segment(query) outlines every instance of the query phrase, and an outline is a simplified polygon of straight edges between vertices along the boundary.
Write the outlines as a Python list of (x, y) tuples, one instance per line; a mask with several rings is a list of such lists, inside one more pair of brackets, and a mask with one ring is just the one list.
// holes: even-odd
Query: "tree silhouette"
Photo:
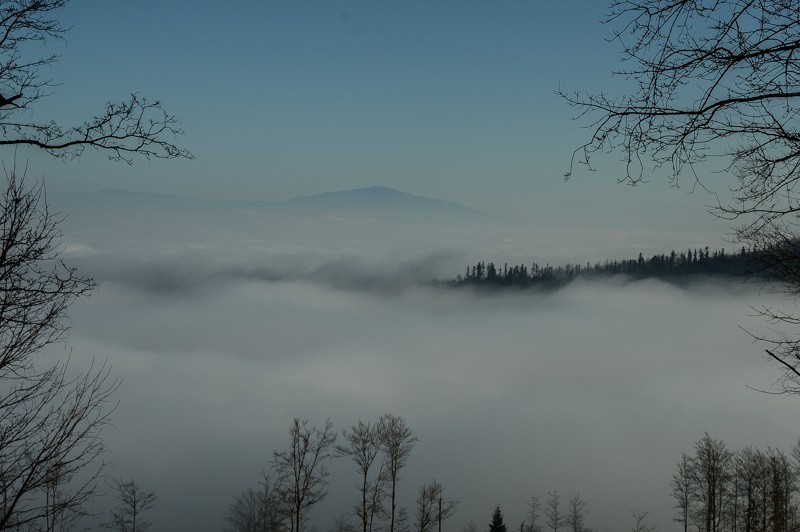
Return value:
[(94, 286), (93, 280), (81, 277), (61, 261), (60, 219), (48, 211), (42, 184), (29, 189), (13, 168), (6, 176), (6, 186), (0, 195), (0, 369), (0, 529), (26, 526), (43, 520), (51, 524), (68, 516), (82, 513), (82, 507), (95, 494), (96, 482), (104, 464), (97, 461), (105, 451), (100, 434), (114, 408), (107, 404), (118, 383), (109, 379), (109, 368), (103, 364), (73, 376), (68, 362), (43, 363), (34, 357), (46, 347), (64, 340), (68, 331), (67, 310), (76, 299), (88, 294)]
[[(667, 178), (675, 186), (687, 175), (694, 185), (710, 186), (702, 176), (719, 169), (736, 180), (728, 184), (733, 198), (718, 200), (713, 213), (735, 223), (736, 238), (762, 250), (763, 269), (770, 270), (779, 288), (794, 296), (800, 295), (800, 238), (795, 226), (800, 207), (800, 197), (794, 192), (800, 180), (800, 77), (800, 22), (797, 2), (787, 0), (763, 1), (715, 0), (613, 0), (607, 22), (615, 27), (613, 38), (622, 48), (625, 68), (618, 73), (633, 83), (631, 93), (617, 97), (602, 94), (557, 92), (588, 121), (589, 139), (575, 151), (566, 177), (570, 176), (577, 161), (590, 167), (596, 154), (620, 150), (626, 167), (618, 179), (635, 185), (664, 170)], [(800, 393), (800, 347), (797, 336), (780, 333), (771, 338), (756, 338), (774, 343), (767, 355), (779, 363), (785, 377), (777, 383), (784, 393)], [(795, 328), (800, 320), (789, 314), (762, 309), (767, 320)], [(689, 255), (690, 263), (699, 260)]]
[(282, 532), (285, 528), (285, 515), (281, 513), (280, 501), (272, 485), (272, 479), (268, 473), (262, 471), (262, 478), (257, 489), (249, 488), (236, 496), (229, 505), (225, 519), (229, 526), (229, 532)]
[(548, 492), (548, 498), (545, 504), (544, 511), (546, 519), (546, 524), (551, 531), (557, 532), (559, 528), (563, 527), (564, 521), (564, 517), (560, 507), (560, 496), (557, 490)]
[(390, 414), (383, 414), (379, 421), (380, 431), (380, 446), (385, 456), (388, 480), (390, 487), (390, 521), (389, 532), (395, 532), (397, 509), (397, 498), (396, 487), (399, 480), (399, 472), (405, 465), (417, 439), (403, 417)]
[(128, 481), (116, 480), (114, 484), (114, 490), (117, 495), (118, 505), (112, 512), (112, 517), (109, 527), (120, 532), (143, 532), (150, 528), (151, 523), (143, 518), (142, 514), (153, 507), (157, 498), (156, 492), (144, 490), (134, 479)]
[[(759, 531), (785, 532), (796, 530), (800, 524), (800, 504), (798, 488), (800, 477), (800, 442), (794, 446), (790, 457), (779, 449), (767, 448), (765, 452), (750, 446), (734, 452), (728, 450), (723, 442), (704, 435), (695, 445), (693, 455), (682, 454), (672, 481), (673, 494), (677, 514), (674, 519), (685, 529), (716, 532)], [(633, 512), (632, 532), (651, 532), (656, 528), (647, 522), (648, 512)]]
[(526, 506), (528, 507), (528, 521), (527, 532), (542, 532), (542, 528), (539, 524), (540, 503), (538, 497), (531, 495), (526, 502)]
[(50, 95), (58, 83), (46, 76), (47, 68), (57, 61), (60, 56), (53, 54), (29, 57), (22, 52), (29, 52), (33, 43), (51, 40), (63, 40), (67, 30), (55, 17), (57, 12), (67, 4), (67, 0), (10, 0), (0, 4), (0, 146), (35, 146), (54, 156), (63, 158), (80, 156), (88, 146), (108, 153), (110, 159), (131, 163), (135, 154), (150, 158), (193, 158), (191, 153), (175, 144), (175, 137), (182, 134), (178, 119), (165, 111), (158, 100), (150, 100), (135, 92), (122, 102), (108, 102), (97, 115), (77, 125), (65, 127), (53, 121), (35, 122), (30, 120), (30, 110), (40, 100)]
[[(361, 501), (355, 508), (355, 513), (362, 521), (362, 532), (368, 532), (372, 530), (375, 516), (381, 512), (384, 487), (386, 480), (385, 463), (380, 462), (376, 463), (380, 450), (382, 427), (380, 422), (376, 424), (366, 423), (360, 420), (348, 431), (343, 429), (342, 436), (348, 445), (337, 445), (335, 448), (338, 455), (348, 457), (356, 464), (361, 480), (359, 487), (361, 495)], [(379, 468), (374, 478), (370, 475), (375, 464)]]
[(457, 508), (458, 502), (444, 498), (444, 489), (441, 483), (432, 478), (430, 483), (424, 485), (420, 488), (416, 502), (416, 508), (415, 523), (417, 532), (433, 532), (434, 530), (441, 532), (443, 522), (454, 514)]
[(507, 528), (505, 524), (502, 512), (499, 505), (497, 505), (492, 515), (491, 521), (489, 525), (489, 532), (507, 532)]
[(322, 429), (314, 427), (308, 428), (308, 421), (294, 417), (289, 433), (290, 441), (288, 450), (273, 453), (272, 463), (275, 474), (275, 490), (283, 505), (284, 510), (289, 517), (291, 532), (301, 532), (305, 512), (327, 496), (328, 477), (329, 473), (325, 461), (330, 458), (336, 438), (332, 422), (328, 419)]
[(585, 520), (587, 511), (585, 502), (580, 497), (577, 493), (573, 498), (568, 501), (568, 508), (566, 513), (564, 516), (564, 524), (573, 532), (583, 532), (585, 529)]
[[(0, 198), (0, 404), (0, 529), (44, 527), (49, 530), (83, 512), (83, 505), (92, 498), (103, 464), (99, 459), (105, 450), (99, 434), (114, 409), (107, 406), (117, 383), (109, 379), (109, 368), (103, 364), (89, 366), (84, 372), (73, 374), (68, 361), (45, 366), (33, 357), (48, 345), (64, 341), (68, 327), (67, 310), (76, 298), (87, 295), (96, 284), (61, 262), (59, 218), (48, 211), (43, 185), (27, 187), (14, 162), (5, 168), (6, 182)], [(181, 132), (177, 119), (164, 111), (160, 103), (133, 93), (127, 101), (106, 104), (102, 112), (79, 125), (66, 128), (53, 121), (32, 122), (34, 105), (52, 93), (57, 83), (46, 75), (58, 55), (33, 56), (37, 43), (63, 39), (67, 29), (55, 18), (58, 10), (66, 6), (67, 0), (9, 0), (0, 2), (0, 147), (32, 146), (60, 158), (79, 157), (88, 146), (106, 152), (111, 159), (132, 162), (134, 155), (159, 158), (192, 157), (189, 152), (173, 143)]]

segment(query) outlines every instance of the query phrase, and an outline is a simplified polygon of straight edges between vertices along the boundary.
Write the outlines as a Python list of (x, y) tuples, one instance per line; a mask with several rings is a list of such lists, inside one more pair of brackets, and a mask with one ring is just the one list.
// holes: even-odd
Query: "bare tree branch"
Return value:
[(23, 46), (32, 41), (63, 40), (66, 30), (55, 17), (56, 12), (66, 5), (67, 0), (5, 0), (0, 3), (0, 146), (35, 146), (56, 157), (65, 158), (79, 157), (87, 147), (107, 152), (110, 159), (131, 163), (135, 154), (150, 158), (194, 158), (191, 153), (174, 142), (183, 133), (178, 119), (165, 111), (159, 101), (151, 101), (135, 92), (122, 102), (107, 102), (104, 109), (96, 116), (79, 125), (65, 128), (53, 121), (41, 123), (30, 122), (25, 111), (33, 107), (36, 102), (50, 95), (55, 83), (53, 79), (41, 77), (43, 71), (58, 60), (57, 55), (27, 58), (22, 53)]
[[(625, 168), (618, 181), (636, 185), (662, 173), (674, 186), (687, 176), (696, 184), (709, 187), (703, 175), (715, 170), (732, 176), (730, 201), (718, 199), (711, 213), (737, 224), (734, 239), (755, 249), (754, 256), (763, 262), (760, 272), (773, 287), (793, 297), (800, 297), (800, 242), (797, 217), (800, 213), (800, 14), (796, 0), (613, 0), (606, 22), (615, 28), (611, 40), (622, 48), (625, 68), (615, 74), (628, 79), (633, 89), (624, 96), (556, 91), (562, 98), (576, 109), (577, 118), (586, 120), (590, 138), (575, 150), (565, 177), (571, 176), (577, 162), (591, 168), (596, 156), (613, 151), (621, 154)], [(785, 372), (779, 382), (785, 392), (800, 393), (800, 376), (789, 368), (798, 368), (798, 339), (785, 331), (800, 324), (793, 316), (766, 311), (762, 315), (776, 327), (770, 355)], [(711, 170), (713, 160), (721, 163)]]
[(79, 277), (74, 269), (64, 265), (59, 256), (60, 244), (59, 217), (50, 213), (44, 200), (43, 185), (28, 189), (12, 168), (6, 175), (6, 187), (0, 196), (0, 504), (0, 528), (56, 518), (54, 508), (62, 515), (66, 512), (80, 512), (96, 491), (95, 482), (102, 470), (104, 447), (99, 433), (109, 421), (114, 406), (108, 404), (119, 383), (109, 378), (110, 366), (101, 364), (74, 375), (69, 371), (69, 360), (42, 369), (33, 359), (44, 347), (64, 340), (67, 331), (66, 312), (75, 299), (88, 293), (95, 286), (92, 280)]
[(324, 461), (330, 458), (336, 438), (332, 422), (327, 420), (324, 428), (308, 427), (308, 422), (295, 417), (290, 432), (290, 445), (287, 451), (274, 452), (272, 462), (275, 475), (275, 489), (283, 504), (284, 511), (289, 518), (291, 532), (301, 532), (303, 520), (307, 511), (327, 495), (328, 478), (329, 472)]

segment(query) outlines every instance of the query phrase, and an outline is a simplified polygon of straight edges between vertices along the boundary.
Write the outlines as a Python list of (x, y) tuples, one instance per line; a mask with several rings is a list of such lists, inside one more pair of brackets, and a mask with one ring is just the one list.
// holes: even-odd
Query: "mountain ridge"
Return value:
[(454, 202), (412, 194), (384, 186), (372, 186), (299, 196), (276, 202), (242, 202), (243, 205), (258, 206), (279, 210), (285, 213), (315, 216), (370, 217), (386, 217), (408, 215), (446, 216), (479, 218), (488, 216), (481, 211)]
[(252, 210), (281, 215), (313, 217), (374, 218), (433, 217), (437, 218), (476, 219), (488, 217), (484, 212), (454, 202), (412, 194), (384, 186), (372, 186), (360, 188), (332, 191), (294, 197), (279, 201), (257, 200), (229, 202), (199, 199), (184, 195), (134, 191), (118, 188), (106, 188), (94, 192), (57, 194), (59, 200), (65, 200), (76, 205), (87, 204), (101, 210), (132, 209), (147, 211), (168, 211), (173, 208), (188, 209), (224, 209), (225, 205), (238, 210)]

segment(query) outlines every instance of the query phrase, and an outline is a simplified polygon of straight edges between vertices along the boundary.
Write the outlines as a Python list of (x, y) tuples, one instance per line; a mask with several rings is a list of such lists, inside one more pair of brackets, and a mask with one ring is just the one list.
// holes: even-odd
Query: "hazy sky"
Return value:
[(223, 199), (280, 199), (332, 190), (383, 185), (422, 195), (451, 200), (491, 212), (550, 218), (552, 224), (576, 218), (591, 226), (648, 213), (663, 227), (663, 220), (690, 217), (695, 224), (711, 224), (702, 207), (713, 200), (703, 193), (687, 196), (690, 186), (672, 190), (662, 181), (632, 191), (616, 185), (618, 155), (599, 160), (596, 174), (580, 170), (568, 185), (562, 181), (572, 151), (587, 135), (569, 107), (554, 95), (554, 90), (624, 90), (623, 79), (612, 79), (611, 71), (619, 67), (619, 47), (605, 41), (612, 29), (601, 24), (606, 2), (455, 1), (245, 2), (226, 3), (199, 1), (94, 2), (75, 0), (63, 12), (64, 23), (71, 27), (65, 45), (52, 41), (47, 48), (63, 55), (51, 74), (60, 84), (51, 98), (37, 109), (36, 115), (73, 123), (99, 111), (105, 101), (120, 99), (133, 90), (160, 101), (181, 120), (186, 134), (180, 141), (197, 155), (196, 161), (138, 162), (131, 167), (107, 162), (103, 154), (87, 153), (79, 163), (61, 164), (29, 153), (34, 173), (49, 178), (51, 190), (93, 190), (110, 187)]
[[(55, 205), (66, 208), (65, 258), (102, 283), (95, 295), (71, 308), (73, 363), (107, 357), (122, 382), (114, 425), (107, 433), (113, 476), (135, 477), (159, 495), (154, 530), (218, 530), (230, 496), (254, 484), (274, 449), (281, 447), (293, 415), (319, 422), (330, 416), (339, 428), (389, 412), (405, 416), (420, 438), (403, 487), (406, 505), (419, 485), (435, 475), (462, 504), (452, 528), (473, 520), (483, 529), (495, 504), (502, 504), (512, 525), (519, 525), (526, 495), (558, 489), (568, 496), (580, 491), (590, 507), (589, 523), (603, 532), (623, 529), (631, 509), (651, 510), (662, 531), (673, 526), (667, 488), (673, 466), (705, 430), (737, 447), (753, 444), (787, 449), (796, 439), (795, 403), (753, 392), (745, 386), (768, 387), (775, 374), (737, 325), (752, 324), (747, 306), (778, 299), (736, 285), (672, 288), (660, 283), (576, 285), (550, 296), (447, 293), (417, 285), (431, 277), (454, 275), (475, 260), (582, 262), (720, 244), (727, 228), (704, 211), (714, 197), (690, 185), (672, 189), (661, 179), (635, 189), (617, 184), (617, 154), (598, 160), (598, 172), (579, 171), (567, 184), (562, 180), (572, 152), (587, 135), (553, 90), (623, 91), (625, 82), (609, 74), (620, 65), (617, 46), (606, 41), (612, 30), (600, 24), (606, 2), (462, 1), (72, 1), (59, 16), (70, 29), (65, 43), (47, 42), (47, 49), (63, 56), (47, 73), (60, 85), (30, 116), (71, 124), (100, 112), (106, 100), (123, 100), (132, 90), (158, 100), (181, 121), (186, 134), (178, 141), (196, 154), (196, 160), (111, 163), (99, 152), (66, 163), (20, 148), (30, 177), (45, 177)], [(513, 219), (466, 227), (366, 220), (268, 217), (222, 206), (192, 212), (167, 203), (160, 214), (137, 205), (121, 211), (92, 195), (64, 196), (107, 188), (183, 195), (206, 200), (269, 200), (377, 185), (447, 200)], [(340, 460), (333, 493), (315, 518), (321, 530), (351, 504), (353, 480)], [(725, 175), (713, 175), (706, 184), (724, 194)]]

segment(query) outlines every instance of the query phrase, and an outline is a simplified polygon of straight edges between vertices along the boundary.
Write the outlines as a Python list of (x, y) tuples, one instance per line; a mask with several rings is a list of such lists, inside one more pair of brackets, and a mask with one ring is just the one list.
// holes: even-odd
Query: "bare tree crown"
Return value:
[(66, 313), (71, 304), (94, 287), (94, 281), (79, 276), (74, 269), (64, 265), (60, 258), (59, 218), (48, 210), (41, 185), (28, 188), (13, 168), (6, 173), (6, 185), (0, 195), (0, 376), (0, 498), (2, 505), (0, 528), (25, 525), (45, 519), (51, 523), (83, 511), (82, 507), (95, 494), (95, 482), (103, 467), (101, 459), (104, 448), (99, 432), (109, 421), (114, 406), (107, 405), (118, 384), (109, 378), (109, 367), (102, 364), (72, 378), (68, 370), (68, 362), (47, 365), (35, 364), (35, 357), (44, 347), (63, 340), (67, 330)]
[(702, 181), (698, 164), (713, 158), (725, 157), (725, 168), (739, 180), (733, 187), (735, 203), (718, 205), (717, 214), (733, 219), (747, 214), (756, 228), (799, 210), (798, 197), (792, 191), (800, 176), (800, 131), (798, 127), (798, 103), (800, 96), (800, 63), (795, 59), (800, 46), (800, 23), (796, 1), (686, 0), (617, 0), (612, 2), (607, 22), (614, 26), (613, 40), (621, 45), (626, 68), (616, 73), (631, 80), (633, 90), (626, 96), (558, 92), (585, 117), (590, 118), (588, 141), (576, 150), (573, 161), (589, 165), (596, 154), (619, 149), (626, 167), (619, 179), (634, 184), (648, 179), (660, 166), (669, 168), (668, 178), (676, 185), (683, 173)]
[[(800, 235), (797, 218), (800, 213), (800, 90), (800, 5), (794, 0), (613, 0), (606, 22), (615, 28), (612, 39), (622, 47), (625, 68), (616, 74), (629, 80), (632, 90), (624, 96), (557, 91), (588, 123), (589, 139), (574, 152), (566, 178), (572, 174), (576, 162), (591, 167), (595, 156), (612, 151), (621, 153), (625, 168), (618, 181), (637, 184), (665, 170), (667, 179), (675, 186), (687, 173), (694, 184), (707, 185), (709, 172), (718, 171), (733, 178), (728, 182), (731, 198), (717, 198), (711, 213), (736, 223), (734, 240), (759, 251), (754, 257), (762, 262), (761, 272), (777, 290), (795, 297), (800, 296)], [(776, 383), (777, 392), (800, 394), (800, 341), (794, 332), (800, 319), (777, 309), (754, 309), (776, 328), (766, 336), (753, 333), (754, 338), (772, 344), (766, 355), (779, 364), (782, 374)]]
[(67, 4), (67, 0), (5, 0), (0, 3), (0, 146), (35, 146), (54, 156), (63, 158), (80, 156), (88, 146), (109, 153), (109, 159), (131, 163), (135, 154), (150, 158), (194, 158), (189, 151), (175, 144), (175, 138), (183, 133), (178, 119), (165, 111), (159, 101), (152, 101), (135, 92), (125, 101), (108, 103), (97, 115), (79, 125), (65, 127), (53, 122), (33, 122), (28, 120), (25, 112), (37, 102), (51, 94), (56, 84), (54, 80), (44, 75), (48, 67), (60, 59), (57, 54), (29, 57), (21, 50), (30, 48), (30, 43), (63, 39), (67, 30), (55, 17), (57, 12)]

